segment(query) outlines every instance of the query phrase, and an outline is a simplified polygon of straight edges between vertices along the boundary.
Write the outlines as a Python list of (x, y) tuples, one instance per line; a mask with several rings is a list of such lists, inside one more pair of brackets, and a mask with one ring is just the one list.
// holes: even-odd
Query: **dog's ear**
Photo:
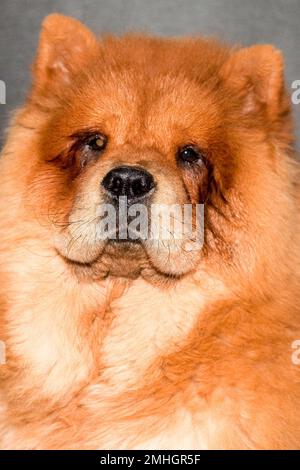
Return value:
[(243, 103), (243, 113), (257, 112), (263, 105), (270, 118), (276, 118), (281, 111), (285, 100), (284, 79), (284, 66), (282, 53), (271, 45), (257, 45), (246, 48), (239, 49), (232, 52), (229, 58), (221, 68), (221, 76), (232, 90), (240, 95)]
[(69, 84), (72, 79), (72, 75), (80, 70), (84, 65), (88, 56), (97, 46), (97, 41), (92, 32), (76, 19), (58, 14), (51, 14), (43, 21), (38, 50), (35, 62), (33, 66), (34, 78), (34, 90), (45, 93), (48, 87), (54, 91), (56, 87)]

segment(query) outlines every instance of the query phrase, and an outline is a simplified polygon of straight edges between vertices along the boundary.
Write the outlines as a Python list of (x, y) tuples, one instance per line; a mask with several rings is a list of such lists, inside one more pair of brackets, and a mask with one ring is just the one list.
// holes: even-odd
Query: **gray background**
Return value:
[[(40, 24), (44, 16), (51, 12), (59, 12), (76, 17), (84, 22), (97, 33), (106, 32), (121, 33), (127, 31), (142, 31), (163, 35), (203, 34), (218, 37), (226, 41), (246, 45), (256, 43), (271, 43), (283, 50), (286, 60), (286, 68), (287, 86), (290, 87), (293, 81), (300, 78), (300, 0), (72, 0), (0, 0), (0, 79), (6, 81), (7, 91), (7, 105), (0, 105), (0, 146), (4, 128), (8, 122), (10, 111), (22, 103), (30, 80), (29, 66), (33, 59), (37, 44)], [(300, 105), (293, 105), (297, 126), (297, 133), (300, 138)]]

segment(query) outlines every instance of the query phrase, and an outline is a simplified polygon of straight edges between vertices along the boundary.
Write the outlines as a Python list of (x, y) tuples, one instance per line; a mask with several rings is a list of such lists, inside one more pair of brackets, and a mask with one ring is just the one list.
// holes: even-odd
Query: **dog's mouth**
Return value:
[(145, 244), (143, 240), (136, 239), (132, 240), (114, 239), (107, 242), (99, 255), (94, 259), (90, 261), (80, 261), (72, 259), (57, 250), (58, 253), (64, 260), (73, 273), (81, 280), (99, 280), (104, 279), (110, 276), (120, 278), (134, 279), (141, 277), (151, 282), (172, 282), (193, 271), (199, 258), (199, 253), (185, 253), (172, 254), (171, 249), (161, 250), (156, 247), (152, 247), (152, 251)]
[(67, 230), (60, 233), (55, 240), (56, 249), (77, 273), (82, 273), (87, 276), (102, 278), (110, 275), (122, 277), (136, 277), (150, 270), (167, 277), (178, 277), (193, 269), (197, 263), (202, 246), (202, 239), (193, 240), (191, 234), (184, 231), (187, 226), (186, 221), (181, 220), (179, 213), (166, 214), (166, 207), (153, 217), (154, 212), (148, 213), (144, 218), (128, 216), (122, 219), (122, 223), (113, 219), (95, 217), (92, 223), (72, 222), (68, 226)]
[(116, 239), (108, 240), (102, 250), (98, 257), (88, 262), (75, 260), (63, 254), (58, 250), (57, 251), (77, 277), (84, 279), (103, 279), (109, 276), (134, 279), (142, 275), (142, 272), (153, 269), (143, 245), (142, 240), (132, 239)]

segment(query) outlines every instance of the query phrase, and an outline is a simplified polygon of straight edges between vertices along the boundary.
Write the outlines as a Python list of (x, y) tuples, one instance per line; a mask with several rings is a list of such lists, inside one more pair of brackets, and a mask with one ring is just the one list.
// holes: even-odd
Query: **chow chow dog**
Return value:
[[(290, 100), (284, 86), (284, 67), (281, 53), (270, 45), (234, 47), (201, 37), (159, 38), (135, 34), (97, 38), (77, 20), (53, 13), (44, 20), (37, 54), (33, 67), (33, 84), (24, 106), (15, 113), (1, 157), (0, 168), (0, 338), (6, 350), (6, 362), (0, 366), (0, 447), (4, 449), (300, 449), (300, 366), (293, 358), (293, 346), (300, 337), (300, 290), (299, 165), (295, 156)], [(105, 203), (120, 211), (121, 198), (125, 198), (129, 208), (133, 205), (190, 206), (193, 227), (196, 222), (195, 207), (203, 207), (203, 241), (198, 243), (188, 234), (176, 239), (172, 226), (169, 238), (118, 237), (122, 225), (115, 226), (114, 237), (101, 237), (99, 208)]]

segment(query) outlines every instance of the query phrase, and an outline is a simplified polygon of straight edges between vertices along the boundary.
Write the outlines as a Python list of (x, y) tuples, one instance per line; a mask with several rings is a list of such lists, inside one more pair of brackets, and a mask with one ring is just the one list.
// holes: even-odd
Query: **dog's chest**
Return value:
[(181, 347), (201, 314), (204, 304), (202, 292), (193, 285), (187, 286), (182, 289), (160, 290), (142, 282), (137, 282), (119, 299), (112, 304), (113, 319), (102, 346), (101, 351), (102, 363), (104, 367), (103, 378), (111, 384), (115, 391), (124, 389), (130, 385), (137, 384), (143, 379), (143, 375), (151, 364), (160, 357), (174, 352)]
[[(189, 283), (182, 288), (165, 291), (158, 290), (142, 282), (137, 282), (119, 299), (112, 303), (113, 319), (101, 348), (101, 359), (103, 370), (99, 382), (90, 386), (89, 402), (92, 411), (95, 403), (102, 403), (104, 414), (111, 417), (108, 426), (115, 420), (114, 435), (107, 430), (103, 432), (108, 440), (104, 443), (109, 448), (174, 449), (203, 449), (209, 447), (208, 437), (215, 423), (206, 401), (198, 394), (197, 385), (183, 372), (184, 378), (180, 379), (180, 368), (175, 372), (178, 378), (164, 376), (168, 373), (163, 364), (165, 356), (179, 356), (205, 307), (205, 299), (201, 290)], [(99, 448), (103, 447), (103, 441), (99, 438)], [(122, 432), (125, 425), (126, 433)]]
[[(39, 301), (33, 304), (34, 292), (26, 292), (26, 302), (15, 303), (14, 321), (19, 333), (11, 347), (31, 365), (24, 380), (24, 391), (30, 394), (38, 392), (38, 397), (57, 400), (56, 411), (61, 400), (67, 397), (72, 408), (86, 409), (88, 413), (83, 418), (84, 436), (91, 433), (91, 415), (96, 420), (94, 428), (99, 430), (99, 438), (94, 435), (91, 447), (164, 448), (207, 448), (207, 437), (209, 419), (205, 416), (206, 411), (199, 414), (195, 425), (195, 415), (181, 398), (176, 404), (176, 390), (158, 397), (158, 391), (153, 389), (142, 411), (147, 418), (139, 418), (140, 389), (151, 388), (153, 382), (157, 381), (163, 372), (159, 366), (161, 358), (179, 352), (204, 311), (207, 297), (194, 281), (187, 281), (169, 289), (157, 288), (140, 279), (134, 282), (120, 295), (113, 297), (109, 304), (111, 318), (102, 332), (101, 321), (108, 286), (79, 287), (70, 285), (66, 291), (59, 287), (57, 279), (52, 278), (44, 283), (44, 292), (39, 291)], [(95, 311), (99, 321), (95, 332), (92, 325), (87, 328), (87, 313)], [(165, 413), (165, 401), (175, 396), (175, 404)], [(116, 431), (111, 432), (111, 415), (116, 420)], [(48, 299), (52, 298), (47, 286), (51, 286), (51, 292), (56, 294), (50, 305)], [(97, 310), (99, 292), (102, 306)], [(126, 401), (132, 392), (136, 399)], [(119, 403), (125, 404), (116, 415)], [(104, 416), (109, 417), (107, 426), (103, 421)], [(126, 429), (118, 434), (118, 426)], [(146, 432), (149, 420), (151, 432)], [(21, 306), (23, 315), (18, 315)], [(128, 436), (134, 438), (127, 443)], [(29, 329), (28, 324), (35, 326)]]

